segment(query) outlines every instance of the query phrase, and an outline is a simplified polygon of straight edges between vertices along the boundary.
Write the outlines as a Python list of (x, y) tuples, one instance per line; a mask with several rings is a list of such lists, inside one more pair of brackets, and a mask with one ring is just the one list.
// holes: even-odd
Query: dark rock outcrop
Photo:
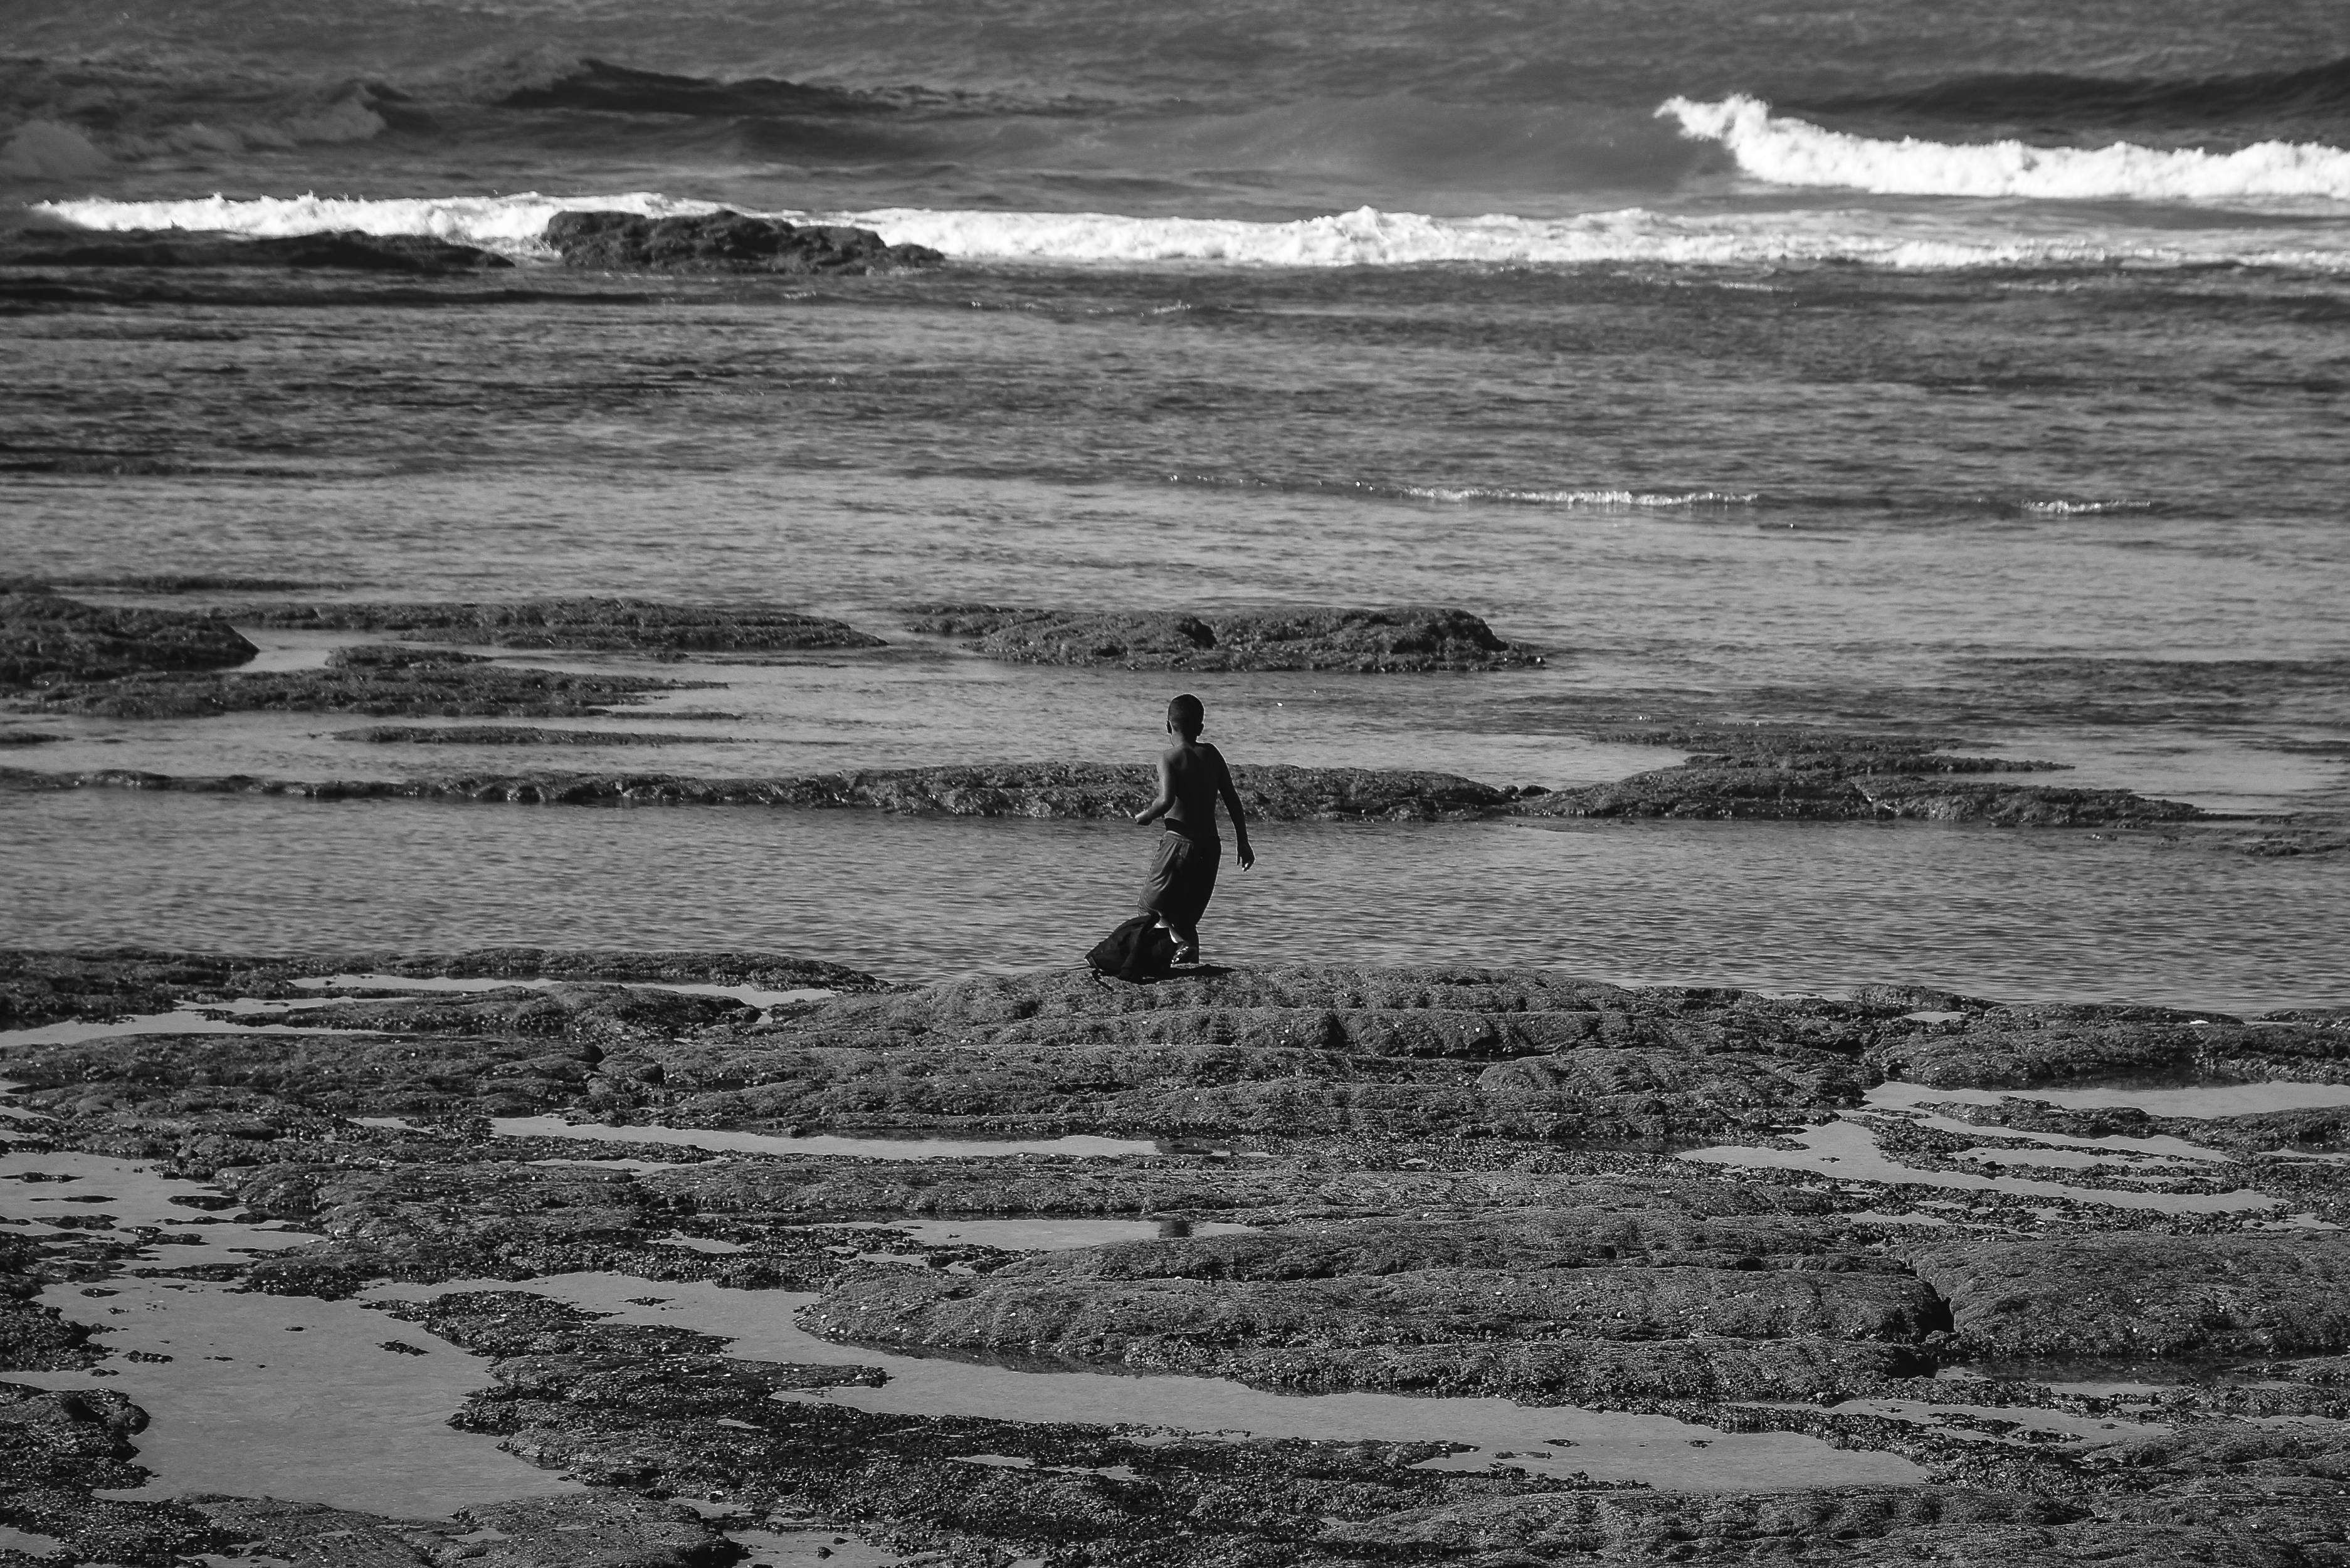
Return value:
[(1958, 1337), (1975, 1355), (2032, 1359), (2301, 1355), (2350, 1351), (2350, 1234), (2335, 1231), (2272, 1236), (2095, 1236), (2033, 1241), (1980, 1241), (1928, 1251), (1918, 1261), (1918, 1272), (1949, 1300)]
[(392, 631), (408, 639), (528, 648), (672, 653), (874, 648), (884, 643), (837, 620), (763, 605), (681, 605), (638, 598), (586, 597), (488, 602), (290, 602), (244, 604), (219, 612), (245, 625), (290, 629)]
[[(0, 787), (27, 790), (112, 786), (209, 794), (259, 793), (340, 799), (416, 798), (585, 805), (717, 805), (866, 809), (920, 815), (1107, 819), (1128, 816), (1149, 802), (1155, 784), (1149, 768), (1139, 764), (1014, 763), (890, 770), (777, 778), (711, 778), (660, 774), (536, 773), (428, 776), (406, 780), (283, 781), (241, 775), (182, 777), (116, 769), (62, 774), (0, 767)], [(1300, 768), (1273, 765), (1234, 769), (1236, 788), (1252, 817), (1265, 820), (1455, 820), (1490, 814), (1509, 800), (1507, 793), (1451, 774), (1388, 770)], [(600, 678), (558, 677), (589, 684)], [(566, 687), (548, 688), (550, 701)]]
[(2191, 805), (2139, 796), (2129, 791), (2023, 785), (1752, 766), (1717, 767), (1693, 763), (1644, 774), (1614, 783), (1520, 800), (1513, 810), (1529, 816), (1732, 818), (1783, 820), (1860, 820), (1903, 819), (1985, 823), (2002, 826), (2135, 826), (2189, 821), (2206, 815)]
[(253, 237), (235, 234), (175, 230), (103, 232), (23, 228), (0, 232), (0, 266), (77, 267), (326, 269), (378, 273), (442, 275), (511, 268), (509, 259), (480, 248), (420, 235), (374, 235), (353, 230), (298, 235)]
[(1595, 786), (1555, 792), (1521, 800), (1513, 810), (1533, 816), (1742, 818), (1781, 820), (1914, 819), (2038, 826), (2139, 826), (2196, 819), (2206, 814), (2187, 804), (2145, 798), (2123, 790), (2069, 788), (1979, 781), (1969, 774), (2062, 771), (2066, 764), (1947, 753), (1948, 741), (1802, 729), (1680, 729), (1659, 727), (1597, 732), (1594, 738), (1610, 742), (1678, 746), (1694, 753), (1686, 763)]
[(1448, 608), (1336, 609), (1315, 607), (1206, 612), (1098, 612), (955, 604), (910, 606), (910, 623), (916, 630), (959, 639), (984, 656), (1015, 662), (1197, 671), (1300, 670), (1393, 672), (1492, 670), (1541, 664), (1539, 653), (1498, 638), (1482, 619), (1463, 610)]
[(39, 584), (18, 579), (0, 579), (0, 685), (57, 685), (101, 680), (143, 671), (218, 670), (241, 664), (255, 657), (258, 649), (221, 617), (171, 610), (121, 608), (89, 605), (56, 593)]
[(935, 267), (945, 260), (938, 251), (916, 244), (889, 244), (873, 231), (844, 225), (799, 224), (723, 210), (704, 215), (649, 218), (623, 213), (565, 211), (550, 219), (542, 236), (568, 266), (612, 271), (784, 274), (878, 274)]
[(184, 717), (259, 711), (403, 715), (542, 717), (590, 715), (655, 691), (680, 690), (712, 684), (605, 673), (584, 674), (517, 668), (449, 650), (362, 645), (330, 652), (326, 668), (259, 673), (193, 674), (135, 673), (110, 680), (57, 680), (29, 694), (24, 704), (38, 711), (122, 718)]
[[(516, 947), (439, 953), (382, 950), (281, 956), (196, 953), (132, 948), (73, 952), (0, 948), (0, 1030), (27, 1028), (59, 1020), (103, 1021), (170, 1011), (180, 1004), (226, 1002), (239, 997), (274, 1000), (318, 999), (325, 992), (294, 983), (300, 980), (349, 974), (419, 979), (540, 979), (608, 984), (718, 984), (775, 991), (815, 989), (863, 992), (881, 986), (874, 977), (841, 965), (754, 951), (709, 950), (611, 952)], [(419, 1000), (446, 1003), (444, 996)]]

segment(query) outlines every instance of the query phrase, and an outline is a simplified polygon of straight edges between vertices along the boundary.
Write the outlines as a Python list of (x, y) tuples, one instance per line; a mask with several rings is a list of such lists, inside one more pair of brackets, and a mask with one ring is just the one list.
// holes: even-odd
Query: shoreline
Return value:
[[(1449, 1519), (1479, 1539), (1546, 1539), (1572, 1520), (1607, 1561), (1669, 1520), (1719, 1520), (1696, 1561), (1741, 1561), (1760, 1521), (1822, 1562), (1859, 1564), (1949, 1540), (1946, 1520), (1997, 1518), (2072, 1551), (2173, 1538), (2187, 1498), (2227, 1497), (2306, 1537), (2333, 1504), (2267, 1477), (2345, 1452), (2350, 1236), (2350, 1006), (2249, 1020), (2126, 1004), (2011, 1005), (1923, 987), (1859, 986), (1842, 998), (1596, 983), (1535, 970), (1311, 966), (1206, 971), (1139, 988), (1046, 972), (907, 985), (780, 953), (504, 950), (265, 955), (7, 951), (1, 1166), (47, 1173), (3, 1186), (0, 1399), (35, 1418), (45, 1480), (4, 1522), (126, 1562), (335, 1529), (421, 1560), (480, 1526), (673, 1564), (824, 1531), (896, 1554), (1046, 1556), (1079, 1538), (1100, 1563), (1204, 1563), (1278, 1540), (1331, 1564), (1378, 1561)], [(328, 1373), (356, 1356), (374, 1406), (418, 1412), (390, 1440), (400, 1494), (346, 1479), (359, 1429), (302, 1413), (282, 1432), (193, 1449), (175, 1412), (193, 1400), (224, 1433)], [(1211, 1492), (1248, 1502), (1166, 1556), (1170, 1520)], [(117, 1431), (110, 1459), (77, 1459), (85, 1429)], [(279, 1351), (292, 1327), (328, 1356)]]

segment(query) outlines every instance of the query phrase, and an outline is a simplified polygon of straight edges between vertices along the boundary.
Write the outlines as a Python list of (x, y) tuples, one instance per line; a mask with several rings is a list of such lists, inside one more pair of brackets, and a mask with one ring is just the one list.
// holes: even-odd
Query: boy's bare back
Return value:
[(1214, 810), (1218, 796), (1232, 790), (1229, 768), (1218, 749), (1210, 742), (1179, 741), (1166, 748), (1160, 759), (1162, 794), (1173, 800), (1164, 820), (1204, 837), (1215, 834)]

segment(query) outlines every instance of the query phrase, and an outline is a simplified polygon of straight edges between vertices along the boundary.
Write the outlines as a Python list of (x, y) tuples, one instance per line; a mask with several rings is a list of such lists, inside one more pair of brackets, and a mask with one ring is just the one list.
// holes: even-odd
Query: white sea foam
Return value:
[(1949, 144), (1913, 137), (1892, 141), (1833, 131), (1798, 119), (1773, 114), (1770, 104), (1742, 94), (1711, 102), (1674, 97), (1656, 111), (1679, 121), (1684, 136), (1723, 144), (1747, 176), (1775, 185), (1843, 188), (1880, 194), (2053, 199), (2220, 202), (2286, 197), (2350, 202), (2350, 151), (2319, 143), (2262, 141), (2231, 152), (2157, 149), (2123, 141), (2098, 148), (2037, 147), (2012, 140), (1979, 144)]
[[(877, 230), (890, 243), (921, 243), (957, 259), (1112, 265), (1164, 264), (1315, 267), (1459, 264), (1738, 265), (1845, 262), (1903, 269), (2113, 265), (2159, 267), (2230, 263), (2350, 272), (2350, 240), (2328, 225), (2253, 231), (2040, 227), (1924, 214), (1851, 210), (1691, 215), (1631, 208), (1546, 220), (1502, 214), (1452, 219), (1368, 209), (1289, 222), (897, 208), (851, 213), (772, 212), (761, 216), (851, 223)], [(615, 195), (453, 197), (372, 200), (317, 197), (123, 202), (93, 199), (44, 203), (42, 211), (88, 228), (111, 231), (178, 228), (268, 236), (352, 230), (380, 235), (418, 234), (481, 246), (523, 259), (551, 257), (540, 236), (548, 219), (563, 210), (619, 211), (652, 216), (709, 213), (718, 204), (644, 192)]]

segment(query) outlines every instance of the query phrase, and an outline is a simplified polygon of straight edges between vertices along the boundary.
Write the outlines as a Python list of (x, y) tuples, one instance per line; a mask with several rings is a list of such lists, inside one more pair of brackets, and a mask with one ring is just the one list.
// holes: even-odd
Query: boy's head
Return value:
[(1187, 693), (1177, 696), (1169, 704), (1167, 717), (1169, 730), (1180, 733), (1187, 742), (1197, 739), (1204, 724), (1204, 708), (1198, 697)]

